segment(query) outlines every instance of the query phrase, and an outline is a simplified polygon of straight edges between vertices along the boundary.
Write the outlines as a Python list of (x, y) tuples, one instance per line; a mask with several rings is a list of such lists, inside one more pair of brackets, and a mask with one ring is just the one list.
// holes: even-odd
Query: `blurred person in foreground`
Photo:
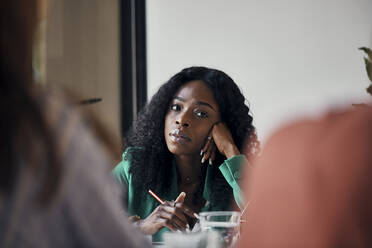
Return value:
[(1, 136), (0, 163), (0, 247), (146, 247), (150, 245), (127, 223), (120, 206), (119, 187), (114, 183), (110, 171), (110, 159), (102, 144), (92, 136), (85, 123), (71, 105), (63, 104), (57, 95), (34, 83), (31, 63), (34, 31), (38, 21), (39, 1), (31, 0), (4, 0), (0, 9), (1, 27), (0, 66), (1, 70), (0, 97), (0, 132)]
[(320, 119), (300, 121), (281, 129), (270, 138), (264, 148), (262, 155), (254, 164), (254, 172), (250, 171), (252, 178), (246, 185), (251, 201), (243, 217), (246, 222), (242, 228), (240, 247), (372, 247), (372, 241), (372, 130), (372, 111), (370, 107), (333, 112)]

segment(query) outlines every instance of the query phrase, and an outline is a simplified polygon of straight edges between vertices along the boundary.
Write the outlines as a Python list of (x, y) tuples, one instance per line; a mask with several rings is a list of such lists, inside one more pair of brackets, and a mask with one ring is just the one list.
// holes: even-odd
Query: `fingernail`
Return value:
[(209, 159), (209, 165), (212, 165), (212, 161), (213, 160)]
[(201, 161), (201, 163), (204, 163), (205, 162), (205, 158), (203, 157)]
[(201, 150), (200, 155), (201, 157), (203, 153), (203, 150)]
[(181, 192), (180, 195), (185, 196), (187, 194), (185, 192)]

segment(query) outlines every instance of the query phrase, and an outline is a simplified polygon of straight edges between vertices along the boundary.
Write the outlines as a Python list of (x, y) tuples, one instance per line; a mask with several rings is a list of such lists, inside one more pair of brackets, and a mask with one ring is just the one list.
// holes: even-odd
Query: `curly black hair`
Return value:
[[(242, 152), (245, 146), (244, 152), (248, 155), (253, 155), (258, 151), (259, 143), (257, 139), (255, 129), (252, 123), (253, 118), (249, 113), (249, 108), (245, 103), (245, 98), (238, 87), (230, 77), (222, 71), (205, 67), (190, 67), (183, 70), (172, 77), (164, 84), (160, 88), (147, 105), (142, 109), (128, 134), (125, 139), (125, 147), (140, 147), (143, 149), (135, 149), (131, 154), (131, 166), (130, 171), (133, 177), (134, 184), (143, 192), (147, 192), (148, 189), (152, 189), (162, 195), (166, 195), (170, 187), (172, 168), (173, 154), (171, 154), (167, 147), (164, 135), (164, 129), (165, 117), (171, 102), (175, 94), (182, 85), (194, 80), (202, 80), (212, 91), (220, 110), (221, 121), (225, 123), (230, 131), (238, 149)], [(213, 187), (210, 201), (216, 203), (221, 201), (230, 202), (232, 195), (232, 190), (222, 175), (217, 166), (212, 166), (212, 173)], [(220, 154), (216, 154), (214, 164), (222, 164), (225, 158)]]

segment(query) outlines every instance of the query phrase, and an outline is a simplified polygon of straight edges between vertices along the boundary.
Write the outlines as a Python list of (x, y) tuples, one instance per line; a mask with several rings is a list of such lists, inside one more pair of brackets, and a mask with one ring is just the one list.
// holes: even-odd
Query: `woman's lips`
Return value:
[(191, 141), (191, 139), (187, 134), (182, 131), (178, 129), (174, 129), (169, 133), (170, 139), (174, 142), (183, 144), (187, 142)]

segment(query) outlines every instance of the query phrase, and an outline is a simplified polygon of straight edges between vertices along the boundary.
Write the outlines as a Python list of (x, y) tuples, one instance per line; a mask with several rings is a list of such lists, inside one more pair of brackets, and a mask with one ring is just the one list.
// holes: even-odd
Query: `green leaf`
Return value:
[(366, 88), (366, 90), (370, 95), (372, 95), (372, 83), (371, 86), (370, 84), (368, 88)]
[(359, 50), (361, 50), (365, 52), (368, 56), (369, 57), (364, 57), (364, 60), (368, 77), (371, 82), (372, 82), (372, 61), (371, 63), (372, 57), (372, 50), (370, 48), (364, 47), (360, 47)]
[(361, 47), (357, 49), (364, 51), (368, 56), (369, 60), (372, 60), (372, 50), (369, 48), (365, 47)]
[(372, 65), (371, 61), (370, 61), (366, 58), (364, 58), (366, 69), (369, 80), (372, 82)]

